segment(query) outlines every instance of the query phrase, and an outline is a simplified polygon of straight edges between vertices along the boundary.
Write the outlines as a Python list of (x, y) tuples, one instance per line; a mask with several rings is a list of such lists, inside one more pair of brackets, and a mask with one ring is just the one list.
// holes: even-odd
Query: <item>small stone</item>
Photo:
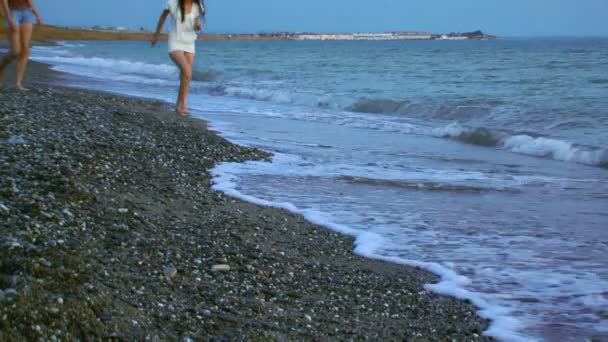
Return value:
[(4, 295), (8, 297), (9, 296), (13, 296), (17, 295), (17, 290), (16, 290), (12, 288), (9, 288), (4, 290)]
[(312, 321), (312, 317), (310, 315), (306, 315), (304, 316), (307, 321), (311, 322)]
[(23, 136), (13, 136), (6, 141), (10, 144), (16, 145), (25, 144), (27, 143)]
[(60, 298), (56, 298), (58, 299), (56, 300), (58, 304), (62, 305), (64, 302), (63, 298), (59, 297)]
[(108, 311), (104, 311), (99, 317), (99, 320), (103, 322), (106, 322), (111, 320), (112, 318), (112, 313)]
[(177, 274), (178, 270), (174, 267), (166, 267), (163, 271), (164, 275), (168, 278), (170, 279), (174, 278)]
[(6, 206), (5, 205), (0, 203), (0, 212), (8, 214), (10, 211), (10, 209)]
[(212, 271), (217, 272), (230, 272), (231, 268), (229, 265), (225, 264), (220, 264), (212, 266)]
[(129, 212), (130, 211), (126, 208), (119, 208), (118, 211), (118, 213), (123, 214), (125, 214)]
[(64, 209), (63, 208), (62, 213), (65, 215), (70, 218), (73, 218), (74, 216), (75, 215), (68, 210), (69, 209)]

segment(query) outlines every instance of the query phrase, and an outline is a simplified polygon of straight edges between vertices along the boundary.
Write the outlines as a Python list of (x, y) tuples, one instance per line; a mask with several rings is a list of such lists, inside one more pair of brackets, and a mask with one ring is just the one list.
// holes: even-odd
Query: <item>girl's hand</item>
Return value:
[(194, 25), (195, 31), (201, 31), (203, 28), (202, 23), (201, 25), (200, 19), (197, 19), (195, 23), (195, 27)]
[(151, 47), (155, 47), (157, 43), (158, 39), (158, 35), (156, 34), (154, 34), (151, 40)]
[(42, 25), (43, 24), (42, 20), (40, 16), (36, 16), (36, 20), (38, 25)]

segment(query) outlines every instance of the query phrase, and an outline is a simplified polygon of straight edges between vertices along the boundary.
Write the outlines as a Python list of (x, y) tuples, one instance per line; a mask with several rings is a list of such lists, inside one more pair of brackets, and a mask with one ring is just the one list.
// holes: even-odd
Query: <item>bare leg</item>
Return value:
[(0, 61), (0, 86), (2, 85), (4, 78), (5, 71), (9, 64), (16, 60), (21, 52), (20, 33), (19, 31), (9, 31), (8, 35), (11, 50), (8, 54), (4, 55)]
[(188, 66), (187, 74), (189, 75), (187, 78), (187, 85), (184, 90), (183, 94), (184, 100), (184, 107), (183, 107), (188, 113), (187, 99), (187, 95), (188, 97), (193, 72), (194, 54), (188, 52), (184, 52), (184, 56), (187, 63), (187, 68)]
[(22, 81), (24, 76), (28, 61), (30, 53), (30, 43), (32, 35), (33, 29), (33, 24), (29, 23), (25, 23), (20, 26), (20, 33), (21, 53), (18, 60), (16, 74), (16, 86), (19, 90), (24, 91), (29, 90), (22, 86)]
[(180, 69), (180, 85), (178, 94), (177, 107), (177, 112), (182, 115), (187, 115), (188, 113), (186, 103), (186, 99), (188, 95), (191, 80), (192, 76), (192, 64), (193, 55), (182, 51), (174, 51), (170, 53), (171, 58), (174, 62)]

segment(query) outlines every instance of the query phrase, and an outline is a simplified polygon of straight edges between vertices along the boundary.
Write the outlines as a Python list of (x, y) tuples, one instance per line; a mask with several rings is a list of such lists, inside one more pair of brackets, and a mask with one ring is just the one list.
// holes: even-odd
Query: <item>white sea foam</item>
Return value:
[(465, 132), (469, 130), (457, 122), (453, 122), (445, 126), (433, 129), (432, 131), (433, 135), (437, 136), (438, 137), (447, 137), (454, 138), (459, 136)]
[(471, 280), (438, 263), (413, 260), (395, 257), (389, 257), (378, 254), (378, 250), (385, 244), (384, 238), (375, 233), (360, 231), (345, 225), (336, 223), (322, 213), (314, 210), (301, 210), (292, 203), (282, 202), (275, 202), (244, 194), (237, 190), (238, 178), (237, 174), (239, 169), (252, 163), (239, 164), (229, 163), (223, 163), (211, 170), (214, 180), (213, 189), (248, 202), (260, 205), (284, 209), (296, 214), (301, 214), (310, 222), (323, 226), (337, 232), (355, 237), (355, 244), (354, 253), (369, 258), (425, 269), (438, 275), (441, 280), (436, 284), (427, 284), (426, 288), (439, 294), (448, 295), (464, 300), (469, 300), (480, 309), (479, 315), (492, 321), (489, 329), (483, 334), (507, 341), (530, 341), (530, 337), (525, 337), (517, 332), (524, 326), (518, 320), (510, 315), (510, 311), (506, 308), (487, 302), (480, 293), (469, 291), (465, 287), (470, 284)]

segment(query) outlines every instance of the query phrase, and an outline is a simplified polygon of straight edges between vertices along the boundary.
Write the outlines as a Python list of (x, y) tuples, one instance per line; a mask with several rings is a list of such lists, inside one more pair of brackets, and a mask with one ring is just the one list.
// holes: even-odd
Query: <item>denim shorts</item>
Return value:
[[(10, 13), (11, 17), (12, 17), (15, 24), (20, 25), (27, 23), (31, 23), (32, 24), (36, 23), (36, 18), (31, 8), (23, 8), (25, 9), (21, 9), (11, 10)], [(8, 19), (5, 19), (5, 27), (8, 28), (9, 24)]]

